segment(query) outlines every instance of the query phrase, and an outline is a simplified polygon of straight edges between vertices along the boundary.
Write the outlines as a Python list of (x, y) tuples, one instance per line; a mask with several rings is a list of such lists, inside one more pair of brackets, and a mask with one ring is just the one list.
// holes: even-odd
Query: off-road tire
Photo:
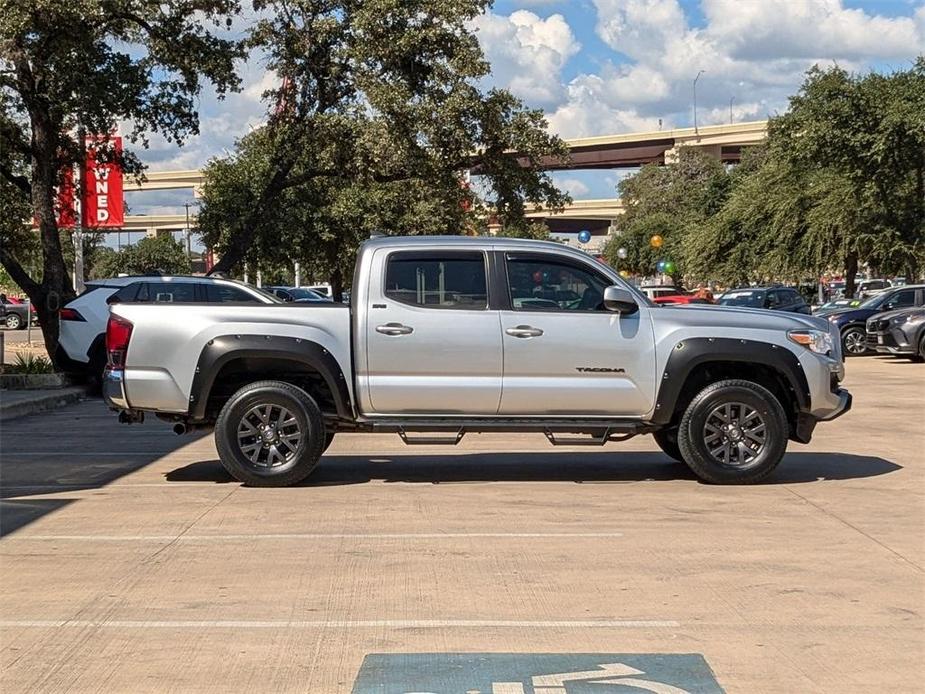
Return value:
[[(242, 387), (225, 403), (215, 423), (215, 442), (222, 464), (233, 477), (249, 486), (262, 487), (282, 487), (295, 484), (306, 478), (317, 466), (327, 439), (322, 414), (315, 400), (303, 390), (289, 383), (278, 381), (258, 381)], [(301, 437), (290, 459), (277, 466), (262, 466), (252, 462), (242, 449), (238, 433), (244, 419), (255, 407), (268, 405), (275, 408), (285, 408), (295, 418)]]
[[(764, 387), (751, 381), (737, 379), (721, 381), (707, 386), (696, 395), (686, 409), (681, 420), (678, 433), (678, 442), (682, 458), (699, 478), (707, 482), (717, 484), (753, 484), (768, 476), (779, 464), (786, 450), (789, 433), (789, 429), (785, 411), (774, 394)], [(706, 439), (716, 434), (708, 434), (708, 418), (711, 422), (720, 421), (712, 419), (715, 412), (727, 405), (741, 413), (742, 407), (753, 412), (764, 425), (764, 442), (751, 460), (737, 464), (729, 464), (717, 459), (710, 451)], [(744, 431), (747, 427), (743, 424), (732, 432)], [(749, 445), (749, 439), (737, 438), (737, 440)]]
[(679, 462), (684, 462), (678, 442), (678, 427), (666, 427), (653, 432), (653, 438), (661, 450), (669, 457)]

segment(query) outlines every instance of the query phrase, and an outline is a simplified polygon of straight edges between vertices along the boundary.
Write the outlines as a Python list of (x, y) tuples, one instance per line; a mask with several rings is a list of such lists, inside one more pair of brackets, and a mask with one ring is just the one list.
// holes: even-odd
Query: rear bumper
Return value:
[(116, 410), (126, 410), (130, 409), (126, 398), (124, 383), (124, 372), (120, 369), (111, 369), (107, 368), (104, 373), (102, 387), (103, 398), (109, 407)]

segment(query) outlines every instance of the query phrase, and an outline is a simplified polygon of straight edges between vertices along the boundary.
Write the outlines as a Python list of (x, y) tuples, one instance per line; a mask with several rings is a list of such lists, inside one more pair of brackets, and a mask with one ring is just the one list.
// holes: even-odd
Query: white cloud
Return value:
[[(907, 57), (925, 48), (925, 33), (913, 17), (887, 17), (872, 15), (860, 9), (846, 8), (841, 0), (763, 0), (759, 2), (742, 2), (738, 0), (703, 0), (703, 9), (708, 21), (708, 31), (715, 40), (724, 44), (732, 57), (749, 59), (772, 58), (778, 56), (841, 59), (878, 58), (882, 59)], [(921, 6), (917, 13), (923, 13)]]
[(579, 74), (566, 87), (564, 100), (549, 111), (550, 128), (565, 136), (604, 134), (637, 129), (656, 129), (660, 118), (664, 127), (689, 124), (692, 118), (693, 81), (699, 70), (706, 71), (697, 84), (698, 118), (701, 124), (729, 121), (729, 99), (733, 99), (733, 120), (759, 119), (786, 108), (788, 96), (797, 91), (806, 70), (814, 64), (828, 66), (836, 62), (847, 70), (864, 71), (873, 61), (910, 59), (925, 50), (925, 2), (908, 17), (884, 17), (844, 6), (843, 0), (701, 0), (705, 23), (703, 27), (691, 27), (678, 0), (593, 0), (597, 11), (596, 33), (613, 52), (630, 60), (617, 65), (607, 60), (595, 74)]
[(561, 77), (562, 68), (581, 48), (564, 18), (557, 13), (545, 19), (525, 10), (517, 10), (507, 17), (488, 12), (474, 20), (473, 27), (477, 30), (480, 43), (492, 67), (492, 83), (509, 89), (517, 96), (534, 106), (547, 107), (560, 101), (564, 93)]
[(565, 178), (557, 181), (556, 182), (559, 188), (567, 192), (574, 198), (579, 198), (587, 195), (590, 190), (586, 184), (580, 180), (573, 178)]

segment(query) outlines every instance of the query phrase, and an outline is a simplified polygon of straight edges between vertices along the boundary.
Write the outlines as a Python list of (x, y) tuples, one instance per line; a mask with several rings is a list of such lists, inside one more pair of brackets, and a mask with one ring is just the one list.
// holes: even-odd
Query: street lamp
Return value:
[(697, 83), (701, 75), (705, 73), (705, 70), (700, 70), (696, 76), (693, 81), (693, 112), (695, 135), (699, 135), (697, 117), (697, 96), (696, 89)]
[(730, 97), (729, 106), (729, 119), (730, 125), (733, 124), (733, 103), (735, 99), (734, 95)]

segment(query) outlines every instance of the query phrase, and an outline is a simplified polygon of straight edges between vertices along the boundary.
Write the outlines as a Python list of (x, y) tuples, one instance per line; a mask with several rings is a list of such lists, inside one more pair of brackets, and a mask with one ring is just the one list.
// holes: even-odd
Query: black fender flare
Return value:
[(237, 334), (220, 336), (212, 339), (203, 347), (196, 367), (190, 393), (189, 415), (194, 421), (204, 419), (209, 396), (217, 376), (225, 365), (235, 360), (245, 358), (271, 358), (292, 361), (311, 368), (320, 374), (333, 395), (338, 417), (353, 420), (353, 411), (346, 377), (336, 359), (327, 349), (315, 342), (298, 338), (264, 335)]
[(662, 376), (656, 399), (655, 411), (652, 419), (653, 423), (664, 425), (671, 421), (677, 401), (690, 374), (699, 365), (711, 362), (735, 362), (770, 367), (783, 376), (795, 395), (799, 412), (806, 413), (811, 412), (811, 396), (807, 379), (799, 360), (791, 350), (774, 344), (751, 340), (728, 338), (688, 338), (678, 342), (671, 351)]

